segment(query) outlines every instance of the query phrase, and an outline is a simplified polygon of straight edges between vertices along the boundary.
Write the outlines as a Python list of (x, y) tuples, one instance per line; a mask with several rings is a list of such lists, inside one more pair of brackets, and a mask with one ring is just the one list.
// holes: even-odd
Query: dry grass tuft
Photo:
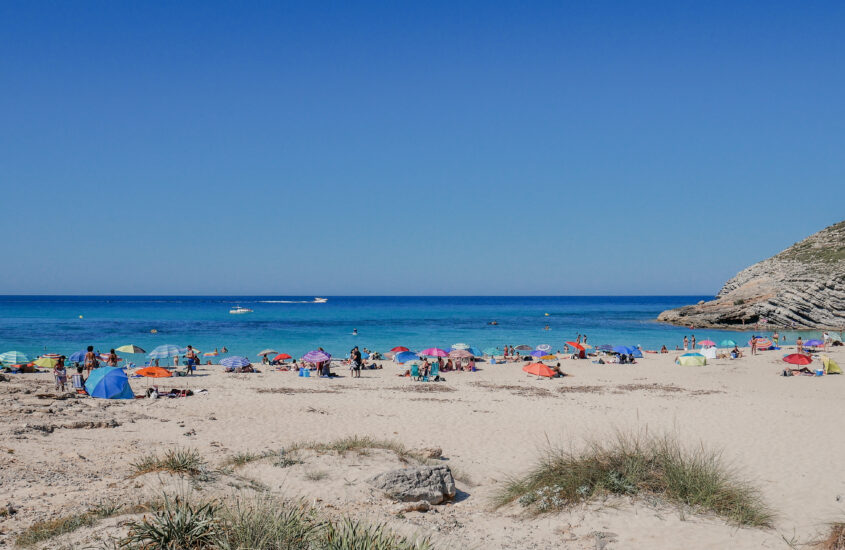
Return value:
[(823, 539), (818, 541), (811, 546), (814, 550), (845, 550), (845, 523), (839, 522), (831, 524), (829, 533)]
[(135, 476), (158, 471), (169, 472), (174, 474), (192, 476), (190, 477), (198, 476), (207, 472), (206, 463), (197, 450), (193, 449), (171, 449), (166, 451), (163, 457), (155, 455), (146, 455), (132, 464)]

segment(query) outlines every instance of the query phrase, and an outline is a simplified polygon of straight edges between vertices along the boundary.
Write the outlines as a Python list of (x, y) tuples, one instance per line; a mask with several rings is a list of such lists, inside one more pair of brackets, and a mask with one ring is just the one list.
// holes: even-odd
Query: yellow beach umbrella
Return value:
[(128, 344), (120, 347), (116, 348), (116, 352), (128, 353), (137, 354), (143, 354), (147, 352), (140, 347), (135, 345)]
[(34, 365), (44, 368), (54, 368), (58, 361), (58, 358), (53, 357), (43, 356), (34, 361)]
[(540, 356), (540, 360), (554, 360), (558, 359), (557, 355), (549, 354), (541, 357)]

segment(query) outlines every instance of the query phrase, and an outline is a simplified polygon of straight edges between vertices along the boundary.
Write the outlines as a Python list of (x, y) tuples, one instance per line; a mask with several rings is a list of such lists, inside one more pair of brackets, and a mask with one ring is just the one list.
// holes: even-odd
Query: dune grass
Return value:
[(410, 539), (396, 534), (385, 526), (361, 523), (348, 518), (337, 520), (322, 519), (316, 511), (301, 503), (280, 500), (264, 495), (247, 500), (237, 499), (231, 504), (219, 503), (214, 501), (196, 502), (181, 498), (164, 498), (165, 507), (149, 516), (129, 524), (129, 534), (116, 545), (129, 550), (201, 549), (206, 550), (235, 550), (267, 548), (293, 550), (434, 550), (428, 539)]
[(608, 495), (650, 496), (705, 512), (713, 513), (733, 523), (744, 526), (765, 527), (772, 525), (773, 513), (762, 501), (757, 490), (739, 478), (723, 462), (719, 453), (700, 448), (687, 450), (671, 437), (655, 437), (644, 435), (629, 436), (619, 434), (611, 443), (590, 442), (580, 453), (551, 448), (526, 476), (510, 480), (495, 498), (495, 505), (502, 506), (516, 501), (531, 513), (544, 513), (564, 509), (575, 504)]
[(403, 462), (415, 462), (421, 464), (426, 464), (430, 461), (420, 454), (407, 449), (404, 445), (396, 441), (375, 439), (368, 436), (353, 435), (326, 443), (308, 442), (299, 442), (289, 447), (288, 451), (309, 450), (319, 453), (334, 453), (342, 455), (351, 452), (366, 455), (369, 450), (383, 450), (392, 452)]
[(814, 550), (845, 550), (845, 523), (838, 522), (830, 525), (830, 529), (827, 535), (822, 539), (818, 541), (811, 546)]
[(162, 457), (154, 454), (146, 455), (131, 464), (135, 476), (158, 471), (166, 472), (194, 477), (207, 472), (207, 464), (198, 451), (194, 449), (168, 449)]

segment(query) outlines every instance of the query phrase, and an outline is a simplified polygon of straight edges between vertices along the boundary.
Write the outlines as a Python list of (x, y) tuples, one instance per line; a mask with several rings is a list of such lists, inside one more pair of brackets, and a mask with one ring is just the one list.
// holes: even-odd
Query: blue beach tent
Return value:
[(107, 399), (134, 399), (134, 393), (131, 388), (126, 374), (123, 369), (116, 367), (101, 367), (93, 370), (85, 383), (85, 388), (87, 392), (91, 397)]

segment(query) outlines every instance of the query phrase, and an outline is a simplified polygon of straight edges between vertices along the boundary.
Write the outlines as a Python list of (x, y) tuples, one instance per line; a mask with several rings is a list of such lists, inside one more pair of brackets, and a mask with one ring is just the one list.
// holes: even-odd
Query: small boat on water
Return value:
[(327, 298), (317, 297), (315, 297), (313, 303), (325, 303), (329, 300)]
[(230, 315), (231, 314), (244, 314), (253, 312), (253, 310), (252, 309), (244, 308), (238, 305), (234, 308), (229, 310)]

